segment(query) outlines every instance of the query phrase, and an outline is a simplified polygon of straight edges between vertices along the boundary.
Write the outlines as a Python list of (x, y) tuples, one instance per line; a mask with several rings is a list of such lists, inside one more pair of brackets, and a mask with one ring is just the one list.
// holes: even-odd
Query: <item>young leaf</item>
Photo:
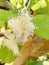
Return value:
[(33, 22), (34, 23), (36, 27), (35, 34), (43, 38), (48, 39), (49, 39), (49, 15), (38, 15), (34, 17)]

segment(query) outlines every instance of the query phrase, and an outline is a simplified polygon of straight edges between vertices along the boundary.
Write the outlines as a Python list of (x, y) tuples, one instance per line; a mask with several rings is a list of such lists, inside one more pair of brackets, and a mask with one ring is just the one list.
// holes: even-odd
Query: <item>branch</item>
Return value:
[[(31, 57), (35, 57), (38, 58), (39, 56), (41, 56), (49, 52), (49, 40), (44, 40), (42, 39), (41, 41), (36, 43), (36, 46), (34, 47), (34, 52), (33, 52), (33, 46), (31, 50), (30, 55)], [(34, 52), (35, 52), (35, 53)]]
[(26, 42), (22, 48), (20, 52), (20, 53), (19, 57), (15, 60), (13, 65), (22, 65), (28, 58), (29, 54), (28, 54), (30, 51), (32, 45), (32, 41), (33, 43), (35, 41), (37, 37), (36, 36), (34, 37), (30, 39), (28, 39), (30, 40)]
[(43, 55), (48, 52), (49, 52), (49, 39), (48, 41), (44, 39), (40, 39), (36, 36), (31, 39), (29, 39), (29, 41), (25, 43), (20, 52), (20, 54), (16, 60), (15, 60), (13, 65), (25, 65), (23, 64), (27, 62), (26, 61), (30, 58), (29, 57), (35, 58), (39, 58), (38, 57)]

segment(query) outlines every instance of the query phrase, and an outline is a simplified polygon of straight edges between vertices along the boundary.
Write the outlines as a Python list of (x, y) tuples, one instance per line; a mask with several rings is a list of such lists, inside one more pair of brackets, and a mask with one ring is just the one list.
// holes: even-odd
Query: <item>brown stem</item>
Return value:
[(36, 36), (31, 39), (29, 39), (29, 41), (25, 43), (20, 52), (20, 54), (16, 60), (15, 60), (13, 65), (24, 65), (24, 64), (28, 59), (30, 57), (34, 58), (38, 58), (38, 57), (43, 55), (49, 51), (49, 39), (48, 41), (44, 39), (40, 39)]
[[(44, 40), (42, 39), (41, 41), (36, 43), (37, 44), (35, 48), (33, 50), (33, 47), (30, 48), (32, 48), (30, 54), (28, 58), (30, 58), (37, 59), (38, 57), (43, 55), (49, 52), (49, 40)], [(27, 65), (25, 64), (27, 63), (23, 64), (23, 65)], [(35, 53), (33, 53), (34, 50)]]
[(19, 57), (15, 60), (13, 65), (22, 65), (28, 58), (29, 54), (27, 54), (31, 51), (30, 50), (32, 43), (33, 42), (35, 41), (37, 37), (35, 35), (35, 37), (30, 39), (30, 40), (25, 43), (20, 52), (20, 53)]

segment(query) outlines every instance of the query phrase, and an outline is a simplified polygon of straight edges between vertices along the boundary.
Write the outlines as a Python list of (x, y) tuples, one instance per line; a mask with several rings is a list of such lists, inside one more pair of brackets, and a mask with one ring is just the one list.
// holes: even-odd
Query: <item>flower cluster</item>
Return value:
[(8, 21), (8, 24), (11, 29), (12, 29), (12, 33), (6, 30), (4, 31), (3, 32), (5, 36), (4, 40), (3, 41), (3, 45), (6, 46), (14, 52), (14, 54), (18, 54), (19, 56), (19, 52), (18, 45), (16, 44), (20, 43), (18, 44), (23, 44), (29, 40), (27, 39), (31, 36), (33, 36), (35, 28), (34, 24), (30, 21), (32, 21), (32, 16), (29, 15), (28, 12), (24, 12), (20, 14), (16, 17), (18, 18), (13, 18)]
[(33, 23), (30, 21), (32, 21), (32, 17), (30, 16), (29, 16), (28, 12), (23, 13), (25, 12), (21, 13), (17, 18), (10, 19), (8, 22), (9, 26), (12, 28), (14, 33), (15, 33), (16, 39), (18, 43), (25, 43), (28, 39), (28, 37), (33, 36), (35, 27)]

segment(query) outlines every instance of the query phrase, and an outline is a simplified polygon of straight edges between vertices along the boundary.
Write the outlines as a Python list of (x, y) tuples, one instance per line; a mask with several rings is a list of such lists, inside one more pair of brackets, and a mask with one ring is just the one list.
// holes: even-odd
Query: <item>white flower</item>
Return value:
[(28, 37), (33, 36), (35, 27), (33, 23), (30, 21), (32, 21), (32, 17), (27, 13), (29, 12), (24, 12), (20, 14), (19, 15), (17, 18), (10, 19), (8, 22), (9, 25), (13, 30), (16, 36), (16, 39), (18, 43), (23, 43), (27, 41), (28, 39)]
[(18, 46), (16, 43), (15, 39), (15, 35), (13, 33), (9, 33), (11, 32), (5, 30), (3, 33), (4, 33), (5, 37), (6, 37), (8, 38), (4, 38), (3, 42), (3, 46), (5, 46), (14, 52), (15, 56), (16, 54), (19, 55), (19, 51)]
[(11, 39), (9, 40), (14, 40), (15, 38), (15, 34), (13, 33), (8, 32), (10, 31), (4, 30), (3, 32), (6, 38)]
[(17, 55), (15, 54), (19, 55), (19, 52), (18, 47), (15, 41), (13, 40), (4, 39), (4, 41), (3, 45), (7, 47), (8, 48), (10, 49), (8, 50), (12, 50), (15, 55)]

